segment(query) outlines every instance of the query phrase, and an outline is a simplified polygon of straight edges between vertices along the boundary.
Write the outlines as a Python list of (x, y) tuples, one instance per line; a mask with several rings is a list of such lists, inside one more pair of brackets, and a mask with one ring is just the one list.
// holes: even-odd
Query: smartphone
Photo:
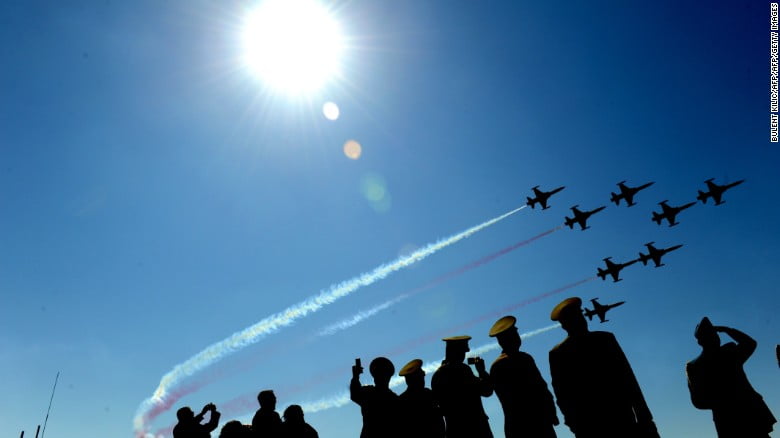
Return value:
[(360, 358), (356, 358), (355, 361), (355, 366), (359, 368), (363, 367), (361, 365), (361, 360)]

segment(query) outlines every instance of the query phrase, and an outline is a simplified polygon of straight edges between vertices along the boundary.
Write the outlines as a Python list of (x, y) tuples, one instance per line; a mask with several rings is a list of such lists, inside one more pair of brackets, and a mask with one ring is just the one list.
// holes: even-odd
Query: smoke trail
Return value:
[[(343, 392), (310, 402), (299, 403), (307, 414), (343, 406), (350, 402), (349, 392), (343, 390)], [(481, 355), (499, 348), (498, 342), (491, 342), (472, 349), (470, 356), (476, 356)], [(526, 339), (544, 333), (559, 327), (561, 325), (556, 323), (545, 327), (521, 334), (522, 339)], [(435, 371), (441, 366), (441, 361), (427, 362), (423, 368), (427, 375)], [(390, 385), (391, 388), (399, 386), (404, 383), (404, 378), (396, 376), (391, 380)]]
[(181, 380), (198, 372), (228, 355), (236, 352), (289, 325), (301, 318), (352, 293), (362, 287), (367, 286), (386, 277), (390, 274), (413, 264), (514, 214), (526, 207), (524, 205), (508, 212), (454, 235), (435, 242), (386, 264), (381, 265), (373, 270), (332, 286), (309, 298), (280, 312), (267, 317), (259, 322), (221, 341), (211, 345), (164, 375), (158, 387), (152, 396), (142, 402), (134, 419), (134, 428), (137, 435), (141, 434), (147, 422), (172, 406), (170, 390)]
[[(453, 333), (462, 331), (488, 319), (495, 319), (518, 309), (586, 283), (598, 278), (594, 276), (580, 280), (546, 292), (480, 315), (465, 322), (413, 339), (388, 351), (377, 354), (392, 357), (400, 356), (417, 347), (440, 339)], [(306, 391), (317, 385), (344, 375), (345, 370), (342, 366), (318, 375), (306, 381), (298, 382), (285, 388), (281, 388), (276, 394), (288, 399), (290, 395)], [(229, 412), (232, 408), (234, 412), (246, 412), (240, 408), (249, 406), (248, 410), (256, 406), (255, 392), (241, 395), (220, 405), (225, 407), (224, 412)], [(525, 334), (529, 336), (537, 334), (535, 331)]]
[[(348, 390), (313, 401), (298, 403), (307, 414), (343, 406), (349, 404), (350, 398)], [(253, 400), (242, 404), (238, 399), (231, 402), (219, 405), (224, 407), (220, 410), (226, 415), (234, 415), (234, 411), (246, 412), (256, 408), (256, 402)], [(493, 342), (472, 349), (469, 356), (478, 356), (499, 349), (498, 342)], [(557, 323), (551, 325), (527, 332), (520, 335), (525, 340), (529, 338), (552, 330), (561, 326)], [(422, 368), (427, 374), (431, 374), (437, 370), (441, 364), (441, 361), (426, 362), (426, 365)], [(397, 376), (391, 379), (390, 385), (391, 389), (404, 383), (404, 379)], [(171, 430), (171, 427), (156, 430), (154, 436), (169, 436), (164, 433)], [(281, 393), (276, 394), (283, 396)]]
[(339, 331), (347, 329), (408, 298), (419, 293), (432, 288), (452, 278), (492, 261), (521, 247), (529, 244), (541, 238), (551, 234), (561, 229), (564, 225), (561, 225), (546, 231), (528, 239), (518, 242), (445, 274), (438, 277), (424, 285), (403, 293), (394, 298), (369, 309), (360, 311), (352, 316), (324, 328), (316, 336), (325, 336), (332, 335)]

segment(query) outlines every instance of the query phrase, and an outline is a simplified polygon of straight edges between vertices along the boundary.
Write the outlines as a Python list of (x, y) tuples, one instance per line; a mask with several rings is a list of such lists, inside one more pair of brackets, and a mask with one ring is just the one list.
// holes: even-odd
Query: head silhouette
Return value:
[(422, 367), (422, 360), (418, 359), (414, 359), (408, 363), (399, 371), (399, 376), (404, 376), (407, 386), (411, 389), (420, 389), (425, 387), (425, 373)]
[(301, 406), (293, 404), (286, 408), (283, 414), (284, 422), (292, 424), (300, 424), (304, 423), (304, 413)]
[(388, 359), (384, 357), (377, 357), (370, 362), (369, 370), (374, 380), (376, 386), (381, 387), (389, 387), (389, 382), (395, 371), (392, 362)]
[(456, 336), (442, 339), (446, 342), (445, 358), (448, 363), (462, 363), (465, 359), (466, 354), (470, 349), (467, 342), (472, 338), (466, 335)]
[(488, 333), (490, 337), (495, 337), (504, 352), (518, 351), (522, 342), (516, 326), (516, 318), (512, 316), (505, 316), (496, 321)]
[(259, 405), (260, 405), (261, 409), (275, 410), (276, 406), (276, 398), (274, 392), (271, 390), (264, 390), (259, 393), (257, 397)]
[(237, 420), (233, 420), (226, 423), (222, 428), (219, 435), (219, 438), (246, 438), (250, 436), (248, 428)]
[(582, 302), (580, 298), (576, 297), (565, 299), (555, 307), (551, 314), (551, 319), (560, 323), (563, 329), (567, 332), (569, 336), (574, 336), (588, 332), (588, 327), (587, 322), (582, 312), (581, 306)]
[(180, 422), (184, 422), (193, 421), (194, 419), (194, 414), (190, 407), (185, 406), (179, 409), (176, 414), (179, 421)]
[(707, 317), (704, 317), (697, 326), (694, 333), (698, 343), (702, 348), (707, 349), (714, 348), (720, 346), (720, 338), (717, 332), (711, 322)]

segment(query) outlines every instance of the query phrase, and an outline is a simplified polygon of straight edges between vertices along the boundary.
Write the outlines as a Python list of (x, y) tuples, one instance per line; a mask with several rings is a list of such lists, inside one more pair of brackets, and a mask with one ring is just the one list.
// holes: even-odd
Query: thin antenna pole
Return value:
[(36, 431), (36, 433), (35, 438), (39, 438), (38, 437), (40, 430), (41, 426), (39, 425), (38, 424)]
[(20, 438), (24, 438), (24, 432), (22, 429)]
[[(46, 416), (44, 424), (43, 431), (41, 434), (41, 438), (43, 438), (45, 434), (46, 425), (47, 423), (51, 407), (58, 380), (58, 378), (60, 373), (59, 370), (56, 376), (51, 396), (50, 398), (50, 402), (48, 407)], [(36, 434), (36, 438), (37, 438), (37, 432)]]

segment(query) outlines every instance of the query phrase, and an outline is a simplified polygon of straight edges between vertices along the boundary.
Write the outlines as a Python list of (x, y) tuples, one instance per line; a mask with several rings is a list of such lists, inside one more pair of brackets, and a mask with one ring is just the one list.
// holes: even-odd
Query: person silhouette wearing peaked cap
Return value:
[[(698, 409), (712, 410), (713, 419), (719, 438), (767, 438), (776, 420), (761, 396), (751, 386), (743, 369), (744, 364), (756, 349), (757, 343), (751, 337), (736, 329), (720, 326), (714, 326), (705, 316), (697, 326), (694, 334), (703, 351), (699, 356), (686, 364), (686, 372), (692, 403)], [(722, 345), (718, 333), (725, 333), (735, 341)]]
[(400, 436), (407, 438), (443, 438), (445, 434), (445, 425), (441, 410), (434, 397), (432, 390), (425, 387), (425, 373), (422, 367), (423, 362), (419, 359), (415, 359), (407, 363), (399, 372), (399, 376), (405, 377), (407, 388), (399, 397), (400, 416), (401, 424)]
[(577, 438), (632, 438), (659, 437), (653, 419), (631, 367), (620, 346), (612, 333), (601, 331), (590, 332), (582, 311), (580, 298), (574, 297), (562, 301), (551, 311), (551, 320), (559, 322), (568, 335), (566, 339), (551, 350), (549, 354), (550, 369), (553, 389), (565, 422)]
[[(203, 407), (202, 411), (198, 415), (194, 415), (193, 411), (187, 406), (180, 408), (177, 412), (178, 423), (174, 426), (173, 433), (173, 438), (209, 438), (211, 432), (217, 428), (221, 414), (217, 411), (216, 407), (212, 402)], [(210, 412), (210, 417), (208, 423), (201, 424), (207, 412)]]
[(350, 394), (351, 400), (360, 406), (363, 419), (363, 425), (360, 436), (362, 438), (394, 438), (398, 436), (397, 430), (398, 418), (398, 395), (388, 388), (390, 380), (394, 373), (394, 366), (390, 360), (384, 357), (377, 357), (370, 363), (369, 370), (374, 380), (375, 385), (361, 385), (359, 378), (364, 369), (357, 362), (352, 368), (352, 378), (350, 384)]
[(528, 354), (519, 350), (522, 342), (516, 326), (516, 317), (506, 316), (497, 321), (489, 331), (489, 337), (495, 337), (502, 349), (501, 353), (490, 368), (490, 376), (495, 392), (501, 403), (505, 418), (504, 429), (506, 438), (534, 437), (539, 438), (556, 438), (554, 428), (559, 422), (553, 398), (532, 357)]
[(446, 342), (445, 360), (432, 377), (432, 391), (441, 408), (445, 418), (447, 438), (492, 438), (493, 436), (482, 404), (481, 397), (489, 397), (493, 392), (489, 376), (486, 371), (484, 361), (480, 358), (474, 358), (474, 365), (478, 372), (479, 377), (475, 376), (470, 367), (464, 363), (465, 355), (469, 350), (468, 343), (470, 336), (456, 336), (442, 339)]

